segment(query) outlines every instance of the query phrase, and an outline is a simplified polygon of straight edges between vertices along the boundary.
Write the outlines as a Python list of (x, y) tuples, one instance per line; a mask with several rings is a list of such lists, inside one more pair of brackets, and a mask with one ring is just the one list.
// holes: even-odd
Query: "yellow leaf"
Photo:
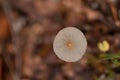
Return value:
[(104, 41), (98, 43), (98, 47), (100, 51), (105, 52), (109, 50), (110, 49), (110, 45), (109, 45), (108, 41), (104, 40)]

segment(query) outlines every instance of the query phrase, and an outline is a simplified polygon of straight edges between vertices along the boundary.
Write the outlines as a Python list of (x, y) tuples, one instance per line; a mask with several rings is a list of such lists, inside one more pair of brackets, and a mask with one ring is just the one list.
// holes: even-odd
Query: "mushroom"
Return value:
[(55, 53), (58, 57), (59, 58), (64, 61), (69, 62), (75, 62), (81, 59), (85, 53), (85, 52), (87, 48), (87, 42), (86, 38), (82, 32), (78, 29), (74, 27), (68, 27), (66, 28), (65, 28), (59, 31), (54, 40), (53, 45), (53, 49)]

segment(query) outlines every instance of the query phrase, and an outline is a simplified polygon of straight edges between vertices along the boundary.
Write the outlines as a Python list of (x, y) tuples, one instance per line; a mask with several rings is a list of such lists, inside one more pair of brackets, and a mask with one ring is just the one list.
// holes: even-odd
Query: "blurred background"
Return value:
[[(0, 80), (120, 80), (120, 0), (0, 0)], [(68, 26), (72, 26), (76, 27), (82, 31), (85, 35), (87, 39), (88, 43), (87, 51), (86, 52), (82, 59), (77, 62), (71, 63), (65, 62), (61, 60), (54, 54), (53, 47), (53, 42), (54, 38), (58, 31)]]

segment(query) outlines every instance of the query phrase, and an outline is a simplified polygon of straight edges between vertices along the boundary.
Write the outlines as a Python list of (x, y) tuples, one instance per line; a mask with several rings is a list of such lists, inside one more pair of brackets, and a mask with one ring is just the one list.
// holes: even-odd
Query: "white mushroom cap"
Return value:
[(69, 27), (65, 28), (59, 31), (54, 40), (53, 44), (53, 48), (55, 53), (60, 59), (65, 61), (68, 62), (75, 62), (81, 59), (85, 52), (87, 48), (87, 41), (83, 33), (78, 29), (74, 27)]

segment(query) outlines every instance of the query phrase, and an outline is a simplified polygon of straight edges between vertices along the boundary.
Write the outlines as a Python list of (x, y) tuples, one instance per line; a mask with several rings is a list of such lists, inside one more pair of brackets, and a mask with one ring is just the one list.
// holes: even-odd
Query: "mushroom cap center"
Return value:
[(67, 48), (71, 49), (73, 46), (73, 44), (70, 40), (69, 43), (68, 41), (66, 45), (67, 47)]

